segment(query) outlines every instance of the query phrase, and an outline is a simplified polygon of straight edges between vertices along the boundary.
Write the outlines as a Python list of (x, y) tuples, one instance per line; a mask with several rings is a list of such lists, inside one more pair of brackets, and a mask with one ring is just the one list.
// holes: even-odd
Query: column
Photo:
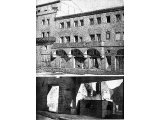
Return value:
[(103, 56), (102, 57), (101, 64), (102, 62), (101, 68), (105, 70), (107, 69), (107, 64), (106, 66), (107, 63), (106, 58), (107, 57)]
[(111, 58), (111, 71), (115, 71), (116, 69), (116, 63), (115, 65), (116, 61), (115, 55), (112, 55)]
[(72, 56), (73, 68), (75, 68), (75, 60), (74, 56)]
[(86, 54), (84, 54), (84, 58), (85, 58), (84, 62), (85, 66), (85, 69), (89, 69), (89, 59), (90, 57)]

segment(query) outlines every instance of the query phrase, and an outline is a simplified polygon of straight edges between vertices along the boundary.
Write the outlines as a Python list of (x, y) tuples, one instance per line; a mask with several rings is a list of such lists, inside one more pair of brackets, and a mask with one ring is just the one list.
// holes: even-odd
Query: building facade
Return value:
[(37, 66), (37, 72), (53, 72), (51, 73), (59, 72), (75, 74), (106, 74), (104, 75), (113, 74), (123, 74), (124, 68), (124, 7), (122, 6), (113, 8), (109, 8), (105, 9), (82, 13), (69, 15), (66, 16), (56, 17), (56, 14), (58, 10), (59, 2), (54, 2), (42, 5), (37, 6)]

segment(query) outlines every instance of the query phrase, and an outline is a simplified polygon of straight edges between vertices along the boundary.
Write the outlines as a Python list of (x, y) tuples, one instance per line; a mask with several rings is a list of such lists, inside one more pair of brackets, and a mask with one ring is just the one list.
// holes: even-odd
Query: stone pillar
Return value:
[(86, 54), (84, 54), (84, 58), (85, 58), (84, 62), (85, 66), (85, 69), (89, 69), (89, 59), (90, 57)]
[(61, 63), (62, 59), (63, 58), (59, 57), (59, 68), (63, 68), (62, 67)]
[(108, 65), (106, 56), (102, 54), (101, 57), (102, 58), (101, 63), (101, 69), (102, 69), (106, 70)]
[(118, 72), (120, 68), (119, 67), (119, 63), (120, 65), (119, 60), (117, 56), (117, 60), (115, 56), (115, 60), (116, 68), (115, 68)]
[(111, 52), (111, 71), (116, 71), (116, 57), (115, 59), (116, 56), (116, 52), (118, 52), (114, 49), (112, 49)]
[(116, 61), (115, 55), (112, 55), (111, 58), (111, 71), (115, 71), (116, 69), (116, 63), (115, 65)]
[(48, 84), (44, 82), (46, 81), (44, 80), (43, 80), (39, 78), (38, 80), (37, 78), (36, 92), (36, 109), (39, 110), (43, 111), (44, 110), (48, 110), (47, 101), (48, 88)]
[(73, 67), (71, 68), (75, 68), (75, 59), (73, 55), (72, 57)]

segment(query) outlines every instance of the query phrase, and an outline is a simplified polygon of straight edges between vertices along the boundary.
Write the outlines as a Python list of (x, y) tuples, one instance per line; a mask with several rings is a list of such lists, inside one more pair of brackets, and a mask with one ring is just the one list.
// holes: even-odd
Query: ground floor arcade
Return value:
[(88, 70), (95, 69), (109, 71), (123, 71), (124, 69), (124, 51), (123, 47), (106, 48), (102, 47), (99, 47), (95, 48), (77, 48), (51, 49), (50, 51), (44, 50), (41, 52), (39, 52), (40, 59), (36, 58), (39, 60), (37, 66), (44, 67), (51, 67), (55, 69), (61, 68), (64, 69), (84, 69), (82, 70), (90, 69)]

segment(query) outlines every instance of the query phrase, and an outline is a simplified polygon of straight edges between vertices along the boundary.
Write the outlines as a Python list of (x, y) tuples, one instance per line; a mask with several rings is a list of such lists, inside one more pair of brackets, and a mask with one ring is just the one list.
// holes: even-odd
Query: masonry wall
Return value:
[(55, 85), (57, 86), (58, 84), (59, 88), (59, 100), (58, 109), (58, 113), (70, 113), (71, 109), (71, 107), (70, 105), (72, 101), (74, 104), (75, 100), (74, 102), (76, 95), (75, 97), (76, 87), (76, 78), (71, 78), (67, 77), (63, 78), (56, 79), (58, 78), (44, 77), (38, 77), (36, 80), (36, 106), (37, 110), (48, 110), (47, 103), (47, 95), (50, 89), (49, 85), (50, 86)]
[[(53, 36), (53, 29), (55, 25), (55, 21), (54, 19), (57, 11), (58, 5), (59, 4), (52, 4), (48, 5), (39, 7), (37, 7), (36, 13), (37, 11), (36, 16), (37, 14), (36, 23), (36, 36), (37, 38), (42, 37), (42, 32), (46, 32), (45, 33), (46, 36), (47, 32), (50, 32), (50, 36)], [(43, 19), (45, 22), (45, 23), (43, 26), (42, 21)], [(47, 19), (49, 19), (49, 24), (47, 23)]]
[[(123, 36), (124, 28), (123, 21), (124, 19), (123, 12), (121, 9), (120, 11), (112, 12), (102, 13), (91, 15), (79, 17), (76, 17), (76, 15), (72, 18), (60, 19), (59, 21), (59, 19), (55, 21), (56, 23), (56, 25), (54, 29), (54, 35), (56, 38), (56, 42), (59, 43), (59, 41), (60, 37), (65, 36), (70, 36), (71, 38), (71, 42), (75, 41), (74, 40), (74, 37), (75, 35), (83, 37), (83, 39), (86, 43), (87, 42), (91, 41), (89, 35), (92, 34), (99, 34), (103, 35), (101, 37), (102, 41), (106, 41), (106, 32), (109, 31), (110, 31), (110, 41), (114, 41), (115, 39), (115, 32), (120, 32), (121, 34), (121, 38), (123, 41)], [(116, 14), (120, 14), (121, 16), (121, 20), (120, 22), (116, 22)], [(94, 25), (90, 25), (89, 17), (90, 18), (94, 18)], [(69, 28), (66, 27), (66, 22), (67, 22), (70, 21), (71, 25), (71, 27)], [(101, 17), (101, 24), (98, 24), (97, 21), (97, 17)], [(74, 27), (74, 21), (77, 20), (78, 20), (78, 27)], [(84, 19), (84, 26), (80, 26), (80, 20)], [(107, 23), (106, 18), (106, 16), (110, 16), (110, 23)], [(64, 28), (60, 28), (60, 23), (63, 22), (64, 22)]]

